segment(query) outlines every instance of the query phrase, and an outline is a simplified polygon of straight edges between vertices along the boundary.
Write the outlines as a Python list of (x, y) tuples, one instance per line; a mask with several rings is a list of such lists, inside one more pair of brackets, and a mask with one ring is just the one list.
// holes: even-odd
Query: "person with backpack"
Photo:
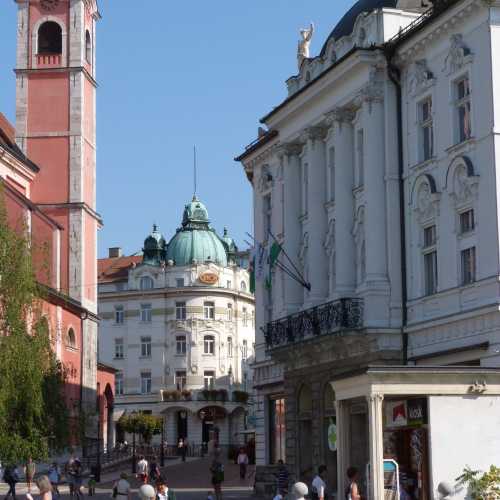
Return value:
[(19, 481), (19, 474), (16, 465), (7, 465), (4, 470), (4, 480), (9, 487), (9, 489), (5, 497), (6, 500), (11, 494), (13, 500), (16, 500), (16, 485)]

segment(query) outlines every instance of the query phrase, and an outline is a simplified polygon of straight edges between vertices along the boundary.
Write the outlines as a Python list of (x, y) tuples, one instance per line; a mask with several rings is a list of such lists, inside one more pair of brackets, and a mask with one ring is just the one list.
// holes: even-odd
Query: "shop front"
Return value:
[[(342, 498), (347, 484), (346, 471), (349, 466), (356, 466), (360, 473), (360, 486), (367, 498), (373, 500), (385, 499), (428, 500), (436, 498), (438, 485), (443, 482), (453, 485), (466, 466), (479, 470), (485, 470), (500, 463), (500, 368), (461, 367), (370, 367), (359, 373), (331, 381), (336, 398), (337, 466), (338, 498)], [(467, 491), (457, 486), (454, 499), (467, 498)]]

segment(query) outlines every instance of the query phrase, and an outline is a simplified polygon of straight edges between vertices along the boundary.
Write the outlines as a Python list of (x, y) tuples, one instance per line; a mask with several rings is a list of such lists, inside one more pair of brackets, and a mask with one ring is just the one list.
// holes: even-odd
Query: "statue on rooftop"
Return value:
[(298, 43), (298, 50), (297, 54), (298, 66), (299, 72), (303, 61), (308, 58), (310, 53), (309, 51), (310, 43), (314, 33), (314, 25), (311, 21), (310, 28), (305, 28), (300, 30), (300, 36), (301, 38)]

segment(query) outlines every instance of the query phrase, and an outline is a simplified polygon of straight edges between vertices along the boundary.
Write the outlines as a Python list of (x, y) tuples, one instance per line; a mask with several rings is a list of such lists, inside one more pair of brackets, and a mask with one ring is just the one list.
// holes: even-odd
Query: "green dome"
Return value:
[(222, 266), (227, 266), (227, 254), (224, 244), (214, 230), (210, 229), (207, 208), (194, 196), (192, 202), (185, 206), (182, 223), (182, 227), (178, 229), (176, 234), (168, 244), (166, 257), (167, 261), (173, 261), (174, 265), (179, 266), (190, 265), (195, 261), (199, 263), (203, 263), (207, 261), (213, 262)]
[(164, 259), (165, 253), (165, 240), (159, 231), (157, 225), (153, 224), (153, 229), (149, 236), (145, 239), (144, 243), (143, 252), (143, 262), (149, 264), (155, 265), (159, 265)]

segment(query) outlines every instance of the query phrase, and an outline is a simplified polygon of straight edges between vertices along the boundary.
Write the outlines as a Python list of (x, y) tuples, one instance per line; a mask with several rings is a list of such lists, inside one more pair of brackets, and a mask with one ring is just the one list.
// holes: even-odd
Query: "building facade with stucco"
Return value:
[(109, 258), (99, 260), (99, 313), (102, 319), (99, 351), (101, 358), (117, 369), (115, 419), (134, 411), (146, 411), (164, 418), (166, 443), (175, 446), (180, 438), (185, 438), (194, 449), (209, 441), (211, 431), (217, 430), (221, 445), (229, 447), (244, 443), (251, 433), (248, 417), (251, 412), (252, 374), (251, 367), (254, 357), (254, 299), (249, 290), (249, 277), (244, 257), (226, 231), (221, 237), (209, 225), (207, 208), (195, 197), (185, 208), (181, 225), (174, 236), (167, 243), (156, 226), (145, 241), (142, 256), (123, 257), (117, 249), (111, 249)]
[[(343, 496), (348, 465), (360, 469), (362, 489), (372, 499), (384, 498), (385, 459), (396, 462), (405, 478), (401, 485), (412, 498), (434, 498), (439, 482), (454, 481), (467, 461), (484, 470), (500, 460), (500, 455), (489, 443), (499, 443), (495, 424), (500, 417), (497, 387), (500, 335), (498, 292), (499, 263), (497, 137), (500, 62), (496, 58), (500, 5), (496, 1), (456, 0), (428, 1), (360, 0), (339, 20), (317, 55), (299, 58), (298, 73), (287, 80), (288, 97), (263, 118), (258, 138), (238, 157), (253, 188), (256, 254), (268, 254), (277, 242), (283, 249), (272, 274), (272, 289), (261, 279), (256, 285), (256, 317), (257, 483), (273, 491), (273, 465), (283, 458), (292, 474), (309, 481), (320, 464), (327, 464), (330, 489)], [(462, 420), (474, 407), (466, 407), (472, 394), (478, 399), (477, 408), (491, 404), (493, 421), (484, 422), (484, 435)], [(438, 431), (443, 411), (453, 414), (462, 433), (443, 435)], [(484, 455), (475, 452), (474, 443), (480, 443)], [(456, 489), (457, 498), (462, 498), (466, 490)]]

